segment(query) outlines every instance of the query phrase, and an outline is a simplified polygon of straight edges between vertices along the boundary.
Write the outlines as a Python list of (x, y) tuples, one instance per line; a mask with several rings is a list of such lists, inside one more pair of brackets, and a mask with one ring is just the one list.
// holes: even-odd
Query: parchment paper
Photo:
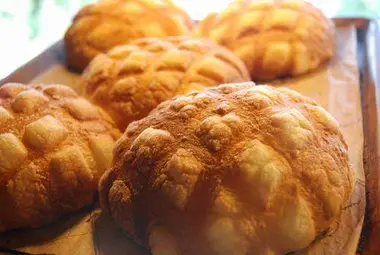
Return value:
[[(365, 198), (365, 184), (363, 166), (363, 142), (362, 119), (360, 96), (360, 91), (356, 53), (356, 42), (355, 31), (353, 27), (342, 27), (337, 29), (337, 56), (327, 65), (308, 75), (292, 79), (277, 81), (271, 84), (278, 86), (286, 86), (314, 99), (332, 114), (339, 122), (349, 147), (350, 161), (357, 173), (358, 179), (350, 201), (346, 205), (340, 220), (336, 222), (331, 230), (324, 237), (317, 241), (307, 250), (296, 254), (328, 255), (337, 254), (348, 255), (355, 254), (364, 218)], [(68, 216), (52, 224), (38, 229), (17, 231), (0, 235), (0, 247), (6, 247), (35, 254), (77, 255), (82, 254), (95, 255), (117, 255), (121, 254), (140, 255), (150, 254), (146, 250), (133, 244), (113, 222), (108, 216), (101, 213), (96, 205), (76, 214)], [(68, 72), (62, 63), (54, 66), (34, 79), (31, 83), (60, 83), (75, 87), (79, 75)]]

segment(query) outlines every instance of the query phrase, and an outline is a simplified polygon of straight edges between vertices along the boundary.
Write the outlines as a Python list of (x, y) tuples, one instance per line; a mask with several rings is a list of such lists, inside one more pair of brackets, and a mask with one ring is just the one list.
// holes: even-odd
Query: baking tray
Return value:
[[(380, 82), (379, 78), (380, 74), (380, 20), (344, 18), (336, 18), (334, 20), (337, 26), (355, 25), (357, 34), (357, 48), (358, 64), (360, 76), (361, 96), (363, 120), (364, 144), (364, 155), (363, 157), (364, 169), (367, 181), (366, 185), (367, 195), (367, 199), (366, 218), (358, 249), (358, 253), (363, 254), (380, 254), (380, 245), (376, 242), (380, 241), (380, 223), (374, 219), (380, 219), (380, 194), (379, 190), (380, 182), (380, 174), (378, 170), (380, 169), (380, 136), (379, 132), (380, 124), (379, 114), (380, 108)], [(12, 82), (28, 83), (40, 74), (54, 65), (65, 62), (64, 44), (61, 39), (39, 55), (16, 70), (8, 76), (0, 81), (0, 86), (5, 83)]]

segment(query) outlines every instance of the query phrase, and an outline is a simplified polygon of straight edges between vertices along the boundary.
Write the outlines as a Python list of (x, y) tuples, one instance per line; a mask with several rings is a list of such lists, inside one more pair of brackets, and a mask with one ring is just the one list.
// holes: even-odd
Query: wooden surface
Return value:
[[(363, 131), (362, 126), (372, 127), (372, 122), (362, 123), (367, 117), (362, 114), (356, 57), (355, 30), (351, 27), (347, 27), (344, 23), (339, 30), (339, 54), (329, 65), (311, 74), (299, 78), (282, 81), (276, 84), (280, 86), (287, 86), (313, 98), (334, 115), (340, 123), (345, 137), (349, 145), (350, 161), (357, 172), (359, 177), (353, 195), (346, 205), (340, 220), (336, 222), (327, 235), (317, 241), (307, 250), (296, 254), (336, 254), (349, 255), (355, 253), (362, 225), (365, 205), (365, 183), (363, 167)], [(104, 214), (95, 206), (63, 218), (53, 224), (37, 229), (16, 231), (0, 234), (0, 254), (15, 254), (1, 251), (2, 248), (14, 249), (32, 254), (64, 254), (77, 255), (81, 254), (112, 255), (126, 254), (137, 255), (148, 255), (147, 251), (129, 241), (108, 216)], [(62, 43), (58, 42), (47, 51), (1, 82), (28, 82), (60, 83), (75, 87), (79, 75), (70, 72), (63, 66)], [(377, 106), (365, 98), (363, 104), (372, 112)], [(376, 115), (371, 115), (372, 121), (378, 120)], [(372, 130), (370, 134), (378, 132), (378, 130)], [(370, 90), (367, 95), (372, 95)], [(37, 68), (33, 67), (37, 62)]]
[(365, 67), (362, 77), (363, 81), (362, 91), (363, 105), (363, 119), (364, 117), (363, 127), (365, 135), (365, 148), (364, 161), (367, 184), (367, 198), (368, 204), (366, 213), (367, 217), (364, 230), (364, 254), (373, 255), (380, 254), (380, 165), (380, 78), (380, 19), (376, 22), (372, 22), (365, 33), (363, 33), (362, 39), (367, 42), (365, 45), (363, 58)]

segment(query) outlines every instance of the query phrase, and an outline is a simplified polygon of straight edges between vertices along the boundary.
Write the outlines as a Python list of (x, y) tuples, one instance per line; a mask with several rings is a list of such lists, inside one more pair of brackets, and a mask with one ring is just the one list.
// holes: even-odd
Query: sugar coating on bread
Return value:
[(335, 47), (335, 36), (333, 23), (318, 9), (306, 1), (302, 0), (236, 0), (220, 13), (213, 13), (207, 16), (194, 30), (193, 35), (200, 37), (206, 37), (219, 43), (230, 49), (243, 60), (247, 67), (253, 80), (267, 80), (281, 77), (298, 75), (309, 72), (321, 66), (334, 55)]
[(77, 70), (82, 71), (87, 65), (97, 54), (106, 52), (115, 46), (127, 43), (134, 39), (146, 37), (162, 37), (183, 35), (188, 34), (193, 26), (192, 21), (188, 14), (169, 0), (104, 0), (93, 4), (86, 6), (79, 11), (75, 17), (72, 24), (65, 34), (65, 44), (67, 60), (70, 67)]
[(28, 85), (10, 83), (0, 87), (0, 203), (3, 207), (0, 211), (0, 231), (29, 227), (36, 227), (49, 222), (68, 212), (77, 210), (93, 202), (99, 178), (110, 165), (112, 158), (112, 148), (119, 134), (118, 130), (113, 128), (111, 119), (101, 110), (76, 94), (71, 88), (61, 85)]
[(102, 208), (137, 242), (149, 247), (154, 254), (283, 254), (305, 248), (314, 240), (322, 235), (341, 214), (342, 206), (349, 198), (357, 177), (349, 164), (347, 147), (337, 123), (329, 113), (310, 99), (292, 90), (248, 83), (222, 85), (184, 96), (178, 96), (161, 104), (144, 119), (131, 123), (115, 146), (113, 166), (103, 176), (100, 182), (100, 200)]
[(120, 129), (124, 130), (129, 123), (144, 117), (160, 103), (178, 94), (183, 94), (194, 90), (198, 90), (228, 82), (240, 82), (249, 80), (249, 74), (241, 60), (227, 49), (213, 42), (202, 39), (194, 39), (190, 37), (170, 37), (165, 39), (153, 38), (147, 38), (136, 40), (126, 45), (116, 47), (105, 54), (98, 55), (85, 70), (79, 86), (79, 93), (106, 110), (117, 123)]

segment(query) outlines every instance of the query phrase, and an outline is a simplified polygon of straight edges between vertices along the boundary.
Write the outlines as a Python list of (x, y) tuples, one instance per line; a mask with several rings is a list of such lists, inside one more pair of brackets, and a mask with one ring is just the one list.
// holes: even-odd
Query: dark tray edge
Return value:
[(371, 20), (368, 24), (364, 24), (357, 32), (358, 44), (358, 59), (360, 75), (362, 111), (363, 115), (364, 150), (363, 161), (366, 180), (366, 212), (364, 225), (359, 246), (359, 251), (363, 254), (380, 254), (380, 247), (379, 243), (380, 239), (380, 205), (379, 201), (380, 195), (380, 139), (380, 82), (378, 71), (380, 63), (380, 20)]

